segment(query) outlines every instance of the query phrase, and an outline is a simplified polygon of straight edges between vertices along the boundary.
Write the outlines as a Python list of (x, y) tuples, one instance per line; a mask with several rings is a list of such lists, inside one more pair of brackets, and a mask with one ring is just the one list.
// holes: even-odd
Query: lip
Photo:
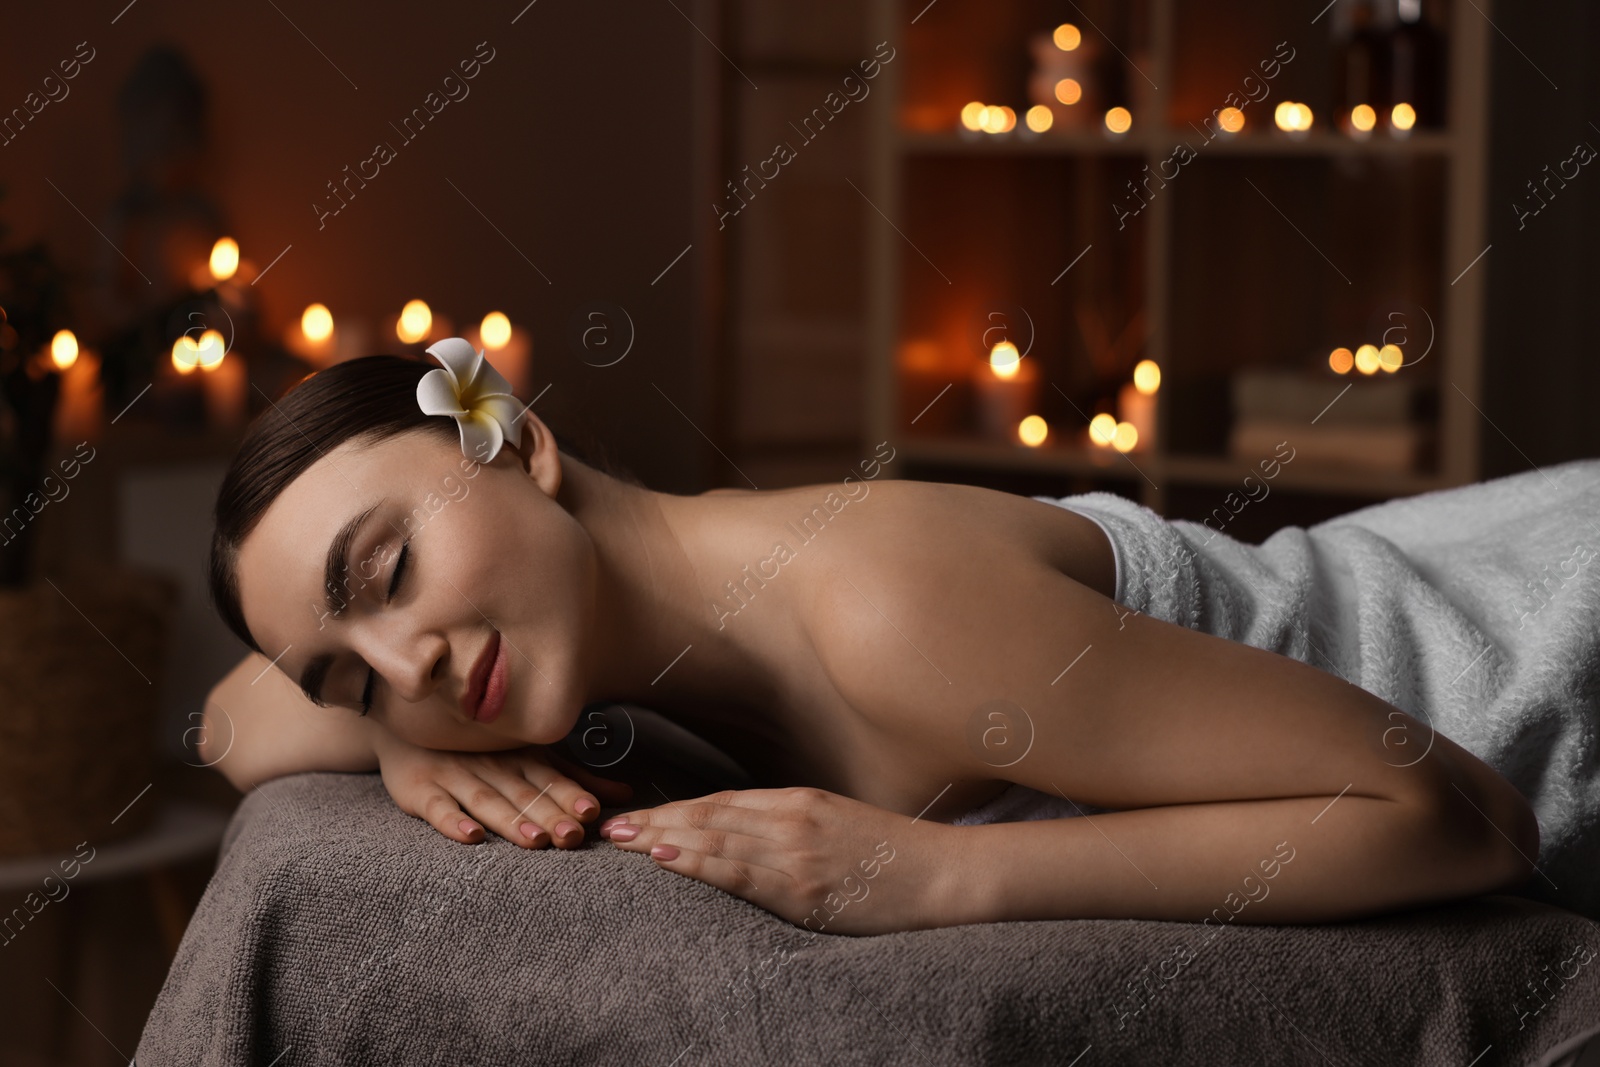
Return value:
[[(497, 630), (492, 630), (490, 638), (476, 660), (468, 677), (468, 684), (462, 700), (463, 709), (470, 719), (483, 722), (490, 721), (497, 716), (503, 703), (505, 669), (502, 638)], [(492, 693), (493, 699), (485, 700)]]

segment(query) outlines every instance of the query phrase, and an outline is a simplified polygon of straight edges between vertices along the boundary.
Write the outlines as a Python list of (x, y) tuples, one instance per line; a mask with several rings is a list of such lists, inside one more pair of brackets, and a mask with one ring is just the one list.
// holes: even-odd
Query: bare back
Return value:
[[(845, 504), (833, 484), (756, 493), (734, 493), (753, 529), (772, 531), (772, 552), (741, 573), (721, 603), (727, 625), (769, 628), (771, 661), (782, 664), (778, 707), (763, 708), (780, 730), (758, 746), (736, 742), (728, 747), (760, 779), (777, 784), (811, 784), (893, 810), (940, 819), (953, 816), (997, 794), (1008, 782), (997, 773), (954, 767), (921, 748), (917, 738), (882, 726), (868, 708), (857, 707), (840, 692), (853, 687), (855, 670), (871, 671), (879, 683), (907, 690), (939, 685), (942, 675), (969, 673), (968, 655), (982, 655), (980, 644), (946, 640), (933, 660), (919, 650), (919, 631), (935, 620), (898, 617), (891, 607), (900, 590), (981, 583), (998, 611), (1026, 627), (1026, 612), (1016, 598), (1028, 592), (1023, 574), (1045, 569), (1109, 599), (1114, 587), (1114, 556), (1104, 533), (1092, 520), (1054, 504), (972, 486), (906, 481), (873, 483), (869, 495)], [(897, 643), (897, 652), (850, 667), (818, 651), (851, 638), (862, 625)], [(962, 620), (946, 618), (937, 625), (959, 628)]]

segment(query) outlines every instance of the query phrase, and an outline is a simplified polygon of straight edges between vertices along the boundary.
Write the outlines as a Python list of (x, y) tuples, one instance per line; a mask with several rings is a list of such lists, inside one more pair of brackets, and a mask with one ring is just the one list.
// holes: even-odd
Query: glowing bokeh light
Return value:
[(425, 302), (419, 299), (413, 299), (406, 304), (402, 310), (397, 325), (397, 336), (402, 342), (409, 343), (419, 342), (427, 337), (432, 327), (432, 317), (431, 310)]
[(1037, 447), (1043, 443), (1048, 436), (1049, 429), (1046, 420), (1038, 415), (1030, 415), (1021, 420), (1018, 426), (1018, 436), (1022, 443), (1030, 447)]
[(67, 329), (61, 329), (53, 336), (50, 347), (51, 360), (56, 368), (63, 371), (71, 367), (76, 361), (79, 355), (79, 346), (74, 333)]

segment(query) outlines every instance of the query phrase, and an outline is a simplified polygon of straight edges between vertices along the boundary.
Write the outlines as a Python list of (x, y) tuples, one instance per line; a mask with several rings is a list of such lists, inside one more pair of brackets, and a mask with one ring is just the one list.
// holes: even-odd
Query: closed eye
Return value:
[(393, 599), (398, 590), (409, 559), (409, 538), (403, 542), (397, 558), (386, 600), (386, 602)]
[[(398, 591), (409, 560), (409, 538), (403, 542), (397, 558), (389, 587), (385, 597), (385, 603), (391, 603)], [(375, 671), (369, 667), (361, 699), (359, 714), (366, 715), (370, 712), (376, 678)]]

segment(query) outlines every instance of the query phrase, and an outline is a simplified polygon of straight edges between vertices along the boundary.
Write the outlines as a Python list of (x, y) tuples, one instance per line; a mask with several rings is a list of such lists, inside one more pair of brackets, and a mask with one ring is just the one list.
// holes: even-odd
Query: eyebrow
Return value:
[[(347, 560), (351, 545), (365, 522), (384, 501), (380, 500), (354, 516), (339, 528), (331, 540), (324, 563), (324, 578), (323, 601), (332, 617), (340, 615), (346, 605), (335, 598), (334, 589), (340, 585), (342, 577), (349, 569)], [(334, 658), (328, 653), (311, 660), (301, 673), (299, 684), (304, 694), (311, 702), (322, 705), (321, 689)]]

